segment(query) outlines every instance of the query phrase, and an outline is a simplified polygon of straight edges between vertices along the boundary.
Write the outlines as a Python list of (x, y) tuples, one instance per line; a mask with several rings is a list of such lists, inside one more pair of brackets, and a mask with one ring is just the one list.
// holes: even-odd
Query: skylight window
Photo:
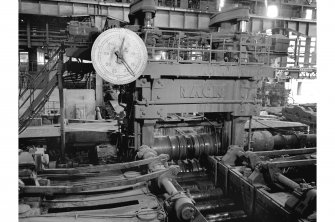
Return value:
[(226, 0), (220, 0), (219, 7), (219, 11), (221, 11), (224, 6), (224, 1)]

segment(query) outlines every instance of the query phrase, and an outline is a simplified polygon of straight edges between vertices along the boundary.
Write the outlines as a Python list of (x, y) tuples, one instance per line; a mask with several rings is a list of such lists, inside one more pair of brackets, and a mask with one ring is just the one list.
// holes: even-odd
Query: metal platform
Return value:
[[(253, 119), (251, 123), (251, 128), (254, 129), (260, 129), (279, 128), (306, 128), (309, 127), (305, 124), (297, 122), (293, 122), (274, 120), (257, 119)], [(247, 121), (245, 125), (245, 129), (249, 129), (249, 121)]]
[[(65, 132), (68, 133), (88, 132), (107, 133), (111, 133), (117, 131), (118, 128), (116, 119), (112, 121), (106, 121), (102, 122), (100, 121), (81, 123), (69, 123), (69, 124), (65, 126)], [(60, 127), (59, 123), (54, 125), (50, 125), (34, 126), (29, 127), (23, 132), (19, 135), (19, 139), (28, 138), (51, 137), (60, 137)]]

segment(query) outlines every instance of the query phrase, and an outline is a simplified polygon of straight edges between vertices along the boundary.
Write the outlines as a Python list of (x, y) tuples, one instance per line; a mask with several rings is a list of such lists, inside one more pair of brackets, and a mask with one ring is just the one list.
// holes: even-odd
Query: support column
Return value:
[(37, 71), (37, 48), (35, 47), (33, 48), (29, 48), (28, 50), (28, 54), (29, 62), (28, 60), (29, 71), (33, 71), (31, 72)]
[(308, 67), (310, 63), (309, 61), (310, 59), (310, 55), (311, 41), (311, 37), (307, 37), (306, 39), (305, 46), (304, 62), (304, 64), (303, 66), (305, 67)]
[(245, 141), (245, 126), (246, 122), (249, 118), (248, 116), (244, 117), (237, 116), (239, 117), (234, 116), (233, 118), (232, 135), (232, 143), (233, 145), (237, 145), (243, 147), (244, 147)]
[(232, 117), (230, 113), (225, 113), (225, 117), (222, 135), (222, 142), (223, 155), (225, 154), (229, 146), (230, 144), (231, 146), (232, 137), (231, 139), (232, 131)]
[(95, 89), (96, 99), (96, 106), (102, 106), (104, 105), (103, 100), (103, 80), (97, 73), (96, 75), (96, 85)]
[[(47, 21), (46, 26), (46, 43), (48, 47), (49, 44), (49, 26)], [(48, 53), (49, 53), (49, 52), (48, 51)]]
[(154, 126), (156, 122), (156, 120), (144, 120), (143, 126), (142, 129), (142, 145), (146, 145), (152, 147), (153, 147), (154, 143)]
[(61, 139), (60, 143), (61, 153), (61, 162), (65, 162), (65, 122), (64, 124), (65, 116), (64, 98), (63, 87), (63, 80), (62, 76), (63, 72), (63, 53), (64, 53), (63, 49), (62, 49), (59, 54), (58, 67), (58, 88), (59, 92), (60, 110), (60, 133)]
[(30, 25), (30, 21), (28, 18), (27, 23), (27, 44), (28, 48), (31, 48), (31, 40)]

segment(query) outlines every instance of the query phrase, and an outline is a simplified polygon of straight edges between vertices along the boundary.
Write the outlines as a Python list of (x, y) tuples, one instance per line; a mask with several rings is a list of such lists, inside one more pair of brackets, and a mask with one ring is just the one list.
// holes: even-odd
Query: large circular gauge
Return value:
[(144, 43), (140, 37), (137, 34), (130, 30), (121, 28), (114, 28), (106, 31), (99, 35), (92, 46), (91, 57), (93, 66), (97, 74), (107, 81), (114, 84), (120, 85), (129, 83), (135, 80), (143, 73), (146, 66), (148, 57), (146, 48)]

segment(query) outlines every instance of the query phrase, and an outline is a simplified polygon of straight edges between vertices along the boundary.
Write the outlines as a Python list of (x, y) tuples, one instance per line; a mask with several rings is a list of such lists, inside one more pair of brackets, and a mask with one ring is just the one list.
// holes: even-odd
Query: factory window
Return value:
[(268, 29), (265, 31), (267, 35), (272, 35), (272, 29)]
[(301, 95), (302, 82), (298, 82), (297, 93), (297, 95)]
[(20, 63), (28, 63), (29, 59), (28, 54), (28, 52), (19, 52), (19, 58), (20, 56), (19, 60), (20, 58)]
[(44, 51), (45, 50), (37, 49), (37, 64), (39, 65), (43, 65), (45, 64)]
[(29, 67), (29, 57), (28, 52), (19, 52), (19, 69), (21, 72), (28, 71)]
[(219, 11), (221, 11), (224, 6), (225, 0), (220, 0), (219, 5)]
[(278, 16), (278, 7), (275, 5), (269, 5), (267, 9), (267, 16), (271, 18), (274, 18)]
[(188, 8), (193, 9), (199, 9), (200, 7), (200, 0), (189, 0), (188, 3)]
[(308, 19), (312, 19), (313, 11), (312, 9), (306, 9), (306, 17), (304, 18)]

